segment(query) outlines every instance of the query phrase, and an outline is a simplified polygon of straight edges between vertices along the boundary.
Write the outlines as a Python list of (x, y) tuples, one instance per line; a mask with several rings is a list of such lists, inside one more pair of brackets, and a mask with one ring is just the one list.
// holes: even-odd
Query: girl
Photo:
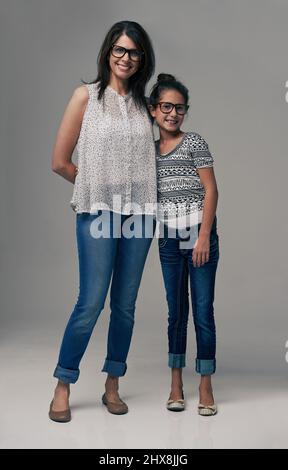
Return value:
[[(146, 85), (154, 71), (154, 54), (150, 39), (144, 29), (136, 22), (122, 21), (113, 25), (106, 35), (98, 57), (98, 75), (95, 81), (81, 86), (75, 90), (66, 110), (58, 133), (53, 155), (52, 169), (70, 182), (75, 183), (71, 205), (76, 214), (76, 227), (79, 264), (80, 291), (78, 299), (65, 330), (54, 375), (58, 380), (53, 399), (50, 405), (49, 416), (53, 421), (66, 422), (72, 419), (69, 404), (69, 384), (77, 382), (79, 375), (79, 363), (85, 351), (97, 319), (103, 309), (111, 279), (110, 307), (111, 311), (106, 358), (102, 371), (108, 373), (102, 402), (112, 414), (126, 414), (129, 408), (120, 398), (118, 392), (119, 377), (125, 375), (127, 367), (126, 362), (133, 329), (135, 305), (144, 265), (153, 236), (156, 223), (153, 216), (157, 199), (155, 149), (152, 127), (144, 93)], [(78, 170), (71, 160), (72, 153), (78, 140)], [(131, 228), (133, 224), (138, 227), (137, 237), (131, 237)], [(101, 237), (100, 225), (105, 236)]]
[(182, 376), (182, 369), (185, 365), (186, 342), (189, 304), (188, 295), (188, 283), (189, 277), (192, 300), (192, 306), (197, 345), (196, 371), (201, 374), (198, 411), (202, 415), (214, 415), (218, 411), (212, 393), (211, 376), (216, 370), (215, 348), (216, 350), (214, 311), (213, 304), (215, 279), (219, 256), (219, 244), (216, 211), (218, 196), (217, 186), (213, 169), (213, 159), (205, 140), (197, 132), (182, 132), (181, 126), (189, 107), (188, 89), (171, 75), (160, 74), (151, 92), (149, 109), (159, 128), (160, 138), (156, 143), (157, 178), (158, 190), (158, 216), (162, 232), (158, 240), (159, 252), (169, 311), (168, 318), (168, 336), (169, 348), (168, 363), (172, 373), (171, 393), (165, 406), (172, 411), (180, 411), (185, 409)]

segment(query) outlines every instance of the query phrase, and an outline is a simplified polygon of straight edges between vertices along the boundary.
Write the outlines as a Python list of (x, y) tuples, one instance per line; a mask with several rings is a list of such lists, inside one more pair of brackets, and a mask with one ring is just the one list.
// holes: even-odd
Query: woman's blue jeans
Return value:
[[(168, 237), (166, 228), (158, 242), (161, 265), (164, 281), (168, 306), (168, 341), (169, 345), (168, 366), (172, 368), (181, 368), (185, 366), (188, 316), (189, 312), (189, 297), (188, 286), (190, 277), (190, 287), (192, 298), (192, 307), (197, 346), (196, 371), (202, 375), (212, 375), (216, 369), (216, 333), (213, 302), (216, 273), (219, 257), (219, 239), (217, 231), (217, 217), (215, 217), (210, 234), (210, 246), (209, 261), (199, 267), (194, 267), (192, 260), (193, 248), (186, 248), (180, 245), (181, 241), (185, 240), (177, 229), (175, 238)], [(196, 241), (201, 225), (201, 222), (193, 228), (195, 241)]]
[[(156, 222), (152, 215), (133, 215), (136, 226), (142, 230), (134, 237), (128, 238), (120, 234), (124, 224), (131, 221), (131, 215), (117, 214), (112, 217), (112, 212), (101, 210), (96, 214), (82, 213), (76, 214), (76, 229), (79, 263), (79, 274), (80, 286), (78, 299), (65, 330), (60, 350), (58, 362), (53, 376), (66, 383), (75, 383), (79, 376), (79, 364), (86, 349), (94, 327), (104, 305), (111, 279), (110, 302), (111, 313), (108, 336), (107, 355), (102, 371), (114, 376), (123, 376), (127, 370), (126, 360), (130, 345), (134, 323), (134, 316), (136, 299), (147, 255), (153, 238)], [(96, 220), (101, 214), (105, 218), (100, 228), (105, 235), (101, 237), (95, 235), (100, 231)]]

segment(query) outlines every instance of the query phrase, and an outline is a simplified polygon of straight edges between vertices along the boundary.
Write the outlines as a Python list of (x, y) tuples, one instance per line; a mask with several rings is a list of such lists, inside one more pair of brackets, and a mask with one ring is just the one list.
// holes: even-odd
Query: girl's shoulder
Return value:
[(192, 141), (198, 142), (199, 141), (205, 141), (205, 138), (199, 133), (195, 131), (190, 131), (186, 132), (187, 137)]
[(194, 150), (207, 150), (208, 146), (208, 145), (204, 137), (197, 132), (193, 131), (189, 131), (187, 132), (186, 133), (186, 141), (193, 151)]

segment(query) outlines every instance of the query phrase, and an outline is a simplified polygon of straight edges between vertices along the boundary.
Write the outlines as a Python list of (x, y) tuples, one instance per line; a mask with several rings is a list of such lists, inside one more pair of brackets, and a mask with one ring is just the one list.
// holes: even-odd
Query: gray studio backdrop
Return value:
[[(288, 77), (287, 58), (288, 34), (287, 30), (288, 2), (279, 0), (188, 0), (184, 1), (158, 0), (133, 1), (53, 0), (46, 2), (37, 0), (1, 1), (1, 170), (0, 174), (1, 240), (1, 318), (3, 342), (29, 331), (32, 337), (47, 331), (46, 346), (52, 338), (58, 344), (78, 294), (78, 264), (75, 229), (75, 214), (69, 206), (73, 185), (51, 171), (51, 156), (57, 130), (65, 108), (75, 88), (81, 84), (80, 79), (91, 80), (96, 77), (96, 58), (105, 33), (114, 22), (124, 19), (135, 20), (142, 24), (151, 36), (155, 49), (157, 64), (156, 73), (165, 72), (174, 74), (190, 88), (191, 107), (183, 129), (197, 131), (207, 140), (215, 160), (215, 172), (219, 188), (218, 231), (220, 239), (220, 256), (216, 287), (215, 308), (218, 338), (218, 365), (220, 371), (276, 371), (287, 374), (285, 342), (288, 338), (287, 295), (287, 244), (288, 234), (287, 211), (287, 128), (288, 103), (285, 98)], [(157, 244), (154, 240), (145, 269), (137, 305), (135, 331), (130, 354), (141, 359), (158, 357), (166, 367), (166, 302), (158, 259)], [(109, 297), (92, 341), (100, 344), (104, 355), (109, 308)], [(193, 361), (195, 348), (193, 328), (190, 315), (189, 356)]]

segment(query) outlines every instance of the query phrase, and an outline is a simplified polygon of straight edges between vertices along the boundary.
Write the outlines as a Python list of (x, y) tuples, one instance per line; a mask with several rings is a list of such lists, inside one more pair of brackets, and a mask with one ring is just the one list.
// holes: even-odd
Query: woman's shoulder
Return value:
[(76, 100), (83, 104), (88, 101), (89, 97), (89, 89), (86, 84), (78, 86), (74, 90), (73, 95), (75, 99)]
[(91, 83), (86, 83), (77, 87), (74, 91), (74, 93), (78, 95), (79, 100), (88, 101), (88, 98), (93, 99), (97, 98), (99, 89), (99, 84), (98, 82), (95, 82)]

